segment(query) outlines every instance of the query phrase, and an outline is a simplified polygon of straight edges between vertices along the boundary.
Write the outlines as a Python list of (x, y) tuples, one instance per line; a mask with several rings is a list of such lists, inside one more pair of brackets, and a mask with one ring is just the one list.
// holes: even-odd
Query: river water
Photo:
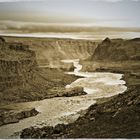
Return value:
[(69, 85), (65, 87), (68, 88), (79, 86), (81, 86), (85, 89), (83, 90), (89, 94), (85, 95), (72, 97), (61, 97), (49, 99), (41, 100), (43, 101), (38, 101), (22, 103), (17, 103), (12, 106), (23, 108), (26, 107), (33, 107), (40, 112), (37, 116), (27, 118), (22, 120), (18, 123), (11, 124), (5, 125), (0, 127), (0, 138), (19, 138), (19, 132), (25, 128), (33, 126), (41, 127), (45, 125), (49, 125), (54, 126), (59, 123), (64, 123), (66, 124), (75, 121), (80, 115), (82, 110), (86, 110), (91, 105), (96, 103), (96, 99), (104, 97), (110, 97), (120, 93), (122, 93), (128, 88), (124, 85), (125, 81), (121, 80), (121, 79), (123, 75), (121, 74), (94, 72), (80, 72), (81, 68), (82, 70), (82, 65), (79, 64), (79, 59), (74, 59), (76, 60), (62, 60), (62, 62), (67, 63), (73, 63), (73, 64), (75, 68), (73, 72), (68, 72), (65, 74), (73, 74), (77, 76), (81, 76), (84, 78), (80, 78), (75, 81)]

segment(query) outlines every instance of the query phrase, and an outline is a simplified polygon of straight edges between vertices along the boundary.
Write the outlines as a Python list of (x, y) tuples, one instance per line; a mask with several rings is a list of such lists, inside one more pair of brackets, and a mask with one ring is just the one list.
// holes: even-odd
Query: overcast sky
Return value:
[(57, 23), (74, 23), (87, 24), (91, 24), (97, 26), (106, 26), (127, 27), (140, 27), (140, 0), (0, 0), (0, 20), (24, 21), (33, 22)]

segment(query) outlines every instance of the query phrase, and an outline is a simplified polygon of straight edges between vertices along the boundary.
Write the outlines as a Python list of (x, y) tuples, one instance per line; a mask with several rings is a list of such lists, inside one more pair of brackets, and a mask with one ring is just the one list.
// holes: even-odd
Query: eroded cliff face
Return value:
[(29, 47), (20, 43), (8, 43), (3, 39), (5, 38), (0, 38), (0, 91), (1, 91), (9, 87), (18, 86), (23, 86), (30, 81), (35, 79), (35, 75), (34, 71), (36, 70), (37, 66), (35, 55), (35, 54), (33, 51), (29, 50)]
[(31, 46), (31, 47), (36, 53), (37, 61), (39, 65), (47, 65), (50, 67), (63, 67), (64, 64), (60, 62), (60, 60), (65, 59), (86, 59), (92, 55), (98, 43), (94, 41), (84, 40), (65, 39), (48, 38), (44, 39), (30, 38), (17, 38), (19, 39), (7, 37), (6, 40), (10, 41), (9, 42), (14, 40)]
[(125, 40), (121, 39), (112, 39), (112, 40), (108, 38), (107, 38), (101, 42), (96, 49), (92, 57), (91, 56), (91, 60), (100, 61), (100, 60), (103, 61), (119, 61), (136, 60), (140, 60), (140, 39)]
[[(78, 51), (75, 45), (75, 50), (77, 50), (77, 54), (76, 56), (74, 49), (72, 54), (71, 50), (69, 46), (69, 52), (66, 45), (65, 48), (64, 54), (62, 55), (61, 49), (65, 43), (60, 47), (56, 46), (57, 39), (47, 39), (27, 38), (2, 37), (0, 40), (0, 103), (2, 106), (10, 103), (21, 102), (33, 101), (38, 100), (42, 100), (48, 98), (58, 97), (63, 96), (76, 96), (86, 94), (78, 90), (72, 89), (71, 91), (67, 91), (65, 88), (66, 85), (71, 83), (77, 79), (77, 76), (67, 75), (63, 72), (67, 70), (73, 70), (73, 64), (65, 64), (60, 61), (62, 59), (71, 59), (77, 58), (80, 56), (84, 58), (90, 54), (83, 51), (84, 54), (80, 54), (80, 52), (78, 57)], [(51, 41), (49, 45), (49, 40)], [(52, 69), (51, 64), (53, 67)], [(37, 53), (37, 58), (36, 56)], [(59, 89), (59, 94), (58, 92)]]

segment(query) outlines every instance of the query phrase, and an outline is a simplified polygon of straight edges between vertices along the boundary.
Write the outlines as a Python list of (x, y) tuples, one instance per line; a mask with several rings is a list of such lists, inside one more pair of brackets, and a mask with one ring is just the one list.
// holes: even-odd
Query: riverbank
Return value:
[[(66, 90), (65, 87), (68, 83), (69, 84), (77, 79), (78, 77), (71, 75), (66, 75), (62, 70), (46, 68), (41, 68), (37, 71), (36, 72), (36, 78), (34, 81), (30, 82), (27, 83), (24, 87), (18, 86), (12, 87), (0, 92), (0, 103), (1, 107), (7, 105), (7, 104), (23, 102), (36, 101), (45, 99), (49, 98), (65, 96), (70, 96), (81, 95), (79, 94), (83, 95), (82, 89), (80, 90), (77, 89), (77, 93), (76, 93), (76, 89), (71, 89), (71, 91), (75, 91), (75, 95), (69, 91)], [(59, 92), (56, 91), (58, 90)], [(70, 95), (65, 95), (68, 94)]]
[(96, 104), (89, 107), (86, 114), (81, 117), (80, 117), (73, 123), (67, 124), (69, 125), (60, 124), (54, 127), (48, 127), (46, 126), (39, 129), (40, 128), (35, 128), (31, 127), (31, 128), (24, 129), (21, 135), (21, 138), (139, 138), (140, 136), (140, 124), (139, 126), (140, 118), (140, 111), (139, 107), (140, 103), (140, 97), (139, 90), (140, 92), (140, 87), (138, 83), (139, 78), (137, 76), (133, 76), (132, 73), (130, 73), (125, 75), (124, 79), (126, 80), (128, 89), (122, 94), (117, 95), (113, 97), (109, 98), (109, 100), (103, 99), (98, 101)]
[[(37, 101), (41, 100), (46, 99), (57, 97), (64, 97), (79, 96), (88, 94), (85, 92), (84, 91), (82, 87), (78, 87), (67, 89), (65, 89), (65, 86), (76, 80), (78, 77), (71, 75), (65, 75), (63, 71), (55, 69), (41, 68), (39, 72), (40, 76), (41, 77), (37, 77), (40, 79), (37, 83), (37, 80), (35, 83), (31, 83), (23, 89), (22, 87), (15, 87), (7, 90), (0, 93), (1, 97), (0, 102), (1, 103), (0, 106), (1, 113), (0, 114), (0, 126), (12, 123), (18, 123), (19, 121), (28, 117), (34, 116), (38, 114), (39, 113), (32, 105), (29, 109), (28, 106), (22, 106), (22, 103), (29, 102)], [(38, 87), (42, 87), (40, 90), (36, 89)], [(18, 105), (19, 102), (19, 107), (17, 107)], [(63, 81), (61, 79), (62, 77)], [(28, 95), (27, 93), (28, 91)], [(21, 102), (21, 106), (20, 104)]]
[[(67, 75), (63, 72), (68, 71), (73, 71), (74, 69), (73, 64), (65, 64), (60, 61), (62, 58), (66, 58), (71, 56), (73, 58), (77, 57), (86, 58), (91, 55), (91, 50), (95, 50), (97, 44), (93, 41), (78, 40), (68, 39), (46, 38), (41, 39), (37, 38), (15, 37), (0, 37), (0, 48), (1, 52), (0, 54), (1, 58), (0, 67), (1, 74), (0, 79), (0, 104), (1, 106), (13, 103), (37, 101), (49, 98), (65, 96), (74, 96), (86, 94), (81, 90), (71, 89), (71, 92), (66, 90), (65, 87), (66, 85), (71, 83), (80, 77), (72, 75)], [(77, 44), (81, 45), (78, 48), (74, 47), (79, 45)], [(31, 52), (33, 57), (29, 57)], [(81, 53), (85, 51), (88, 53)], [(73, 54), (74, 51), (77, 54)], [(28, 60), (24, 59), (27, 57)], [(33, 64), (30, 62), (34, 62)]]
[[(28, 118), (23, 120), (18, 123), (5, 126), (1, 127), (0, 130), (0, 136), (3, 138), (11, 138), (12, 135), (14, 135), (13, 139), (14, 138), (19, 138), (19, 134), (23, 129), (28, 128), (32, 126), (41, 128), (44, 126), (55, 126), (58, 124), (68, 124), (74, 122), (79, 116), (83, 115), (83, 111), (85, 115), (87, 110), (91, 105), (95, 104), (97, 99), (100, 98), (105, 97), (109, 97), (117, 94), (122, 93), (126, 90), (126, 87), (122, 84), (125, 84), (125, 81), (119, 79), (121, 79), (123, 74), (105, 73), (96, 72), (90, 73), (84, 73), (79, 70), (83, 67), (79, 64), (79, 60), (75, 59), (77, 60), (65, 60), (65, 62), (69, 62), (74, 64), (75, 68), (76, 69), (72, 72), (66, 72), (67, 75), (71, 74), (82, 77), (75, 81), (70, 84), (66, 86), (66, 90), (77, 89), (79, 85), (88, 94), (80, 96), (63, 97), (47, 99), (40, 101), (31, 102), (16, 104), (15, 105), (20, 107), (21, 108), (28, 106), (33, 107), (35, 107), (39, 113), (38, 115), (32, 118)], [(14, 134), (18, 132), (18, 136)], [(59, 90), (57, 90), (58, 94)], [(112, 83), (109, 82), (112, 81)], [(72, 91), (70, 94), (71, 95)]]
[(5, 125), (12, 123), (17, 123), (21, 120), (29, 117), (32, 117), (38, 114), (39, 112), (34, 108), (27, 108), (17, 109), (13, 108), (10, 106), (11, 107), (4, 108), (0, 108), (0, 113), (1, 111), (0, 116), (0, 126)]

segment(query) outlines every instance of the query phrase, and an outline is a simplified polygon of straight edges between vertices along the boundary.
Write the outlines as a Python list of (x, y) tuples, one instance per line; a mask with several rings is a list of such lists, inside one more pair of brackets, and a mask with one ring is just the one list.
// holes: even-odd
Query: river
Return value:
[(21, 103), (17, 103), (13, 105), (16, 107), (17, 106), (22, 108), (27, 106), (30, 107), (36, 108), (40, 113), (36, 116), (27, 118), (22, 120), (18, 123), (11, 124), (5, 125), (0, 127), (0, 138), (19, 138), (20, 131), (24, 129), (25, 128), (33, 126), (41, 127), (45, 125), (49, 125), (54, 126), (59, 123), (64, 123), (66, 124), (74, 121), (80, 116), (81, 112), (81, 110), (85, 110), (91, 105), (96, 103), (96, 99), (104, 97), (110, 97), (120, 93), (122, 93), (128, 88), (124, 85), (125, 81), (121, 80), (121, 79), (123, 75), (122, 74), (118, 74), (102, 72), (80, 72), (81, 68), (82, 70), (82, 65), (79, 64), (79, 59), (74, 59), (76, 60), (62, 60), (62, 62), (67, 63), (73, 63), (73, 64), (75, 68), (73, 72), (68, 72), (65, 74), (72, 74), (77, 76), (81, 76), (84, 78), (80, 78), (75, 81), (69, 85), (66, 86), (66, 88), (69, 88), (78, 86), (82, 86), (87, 94), (87, 95), (78, 96), (72, 97), (62, 97), (47, 99), (39, 101)]

